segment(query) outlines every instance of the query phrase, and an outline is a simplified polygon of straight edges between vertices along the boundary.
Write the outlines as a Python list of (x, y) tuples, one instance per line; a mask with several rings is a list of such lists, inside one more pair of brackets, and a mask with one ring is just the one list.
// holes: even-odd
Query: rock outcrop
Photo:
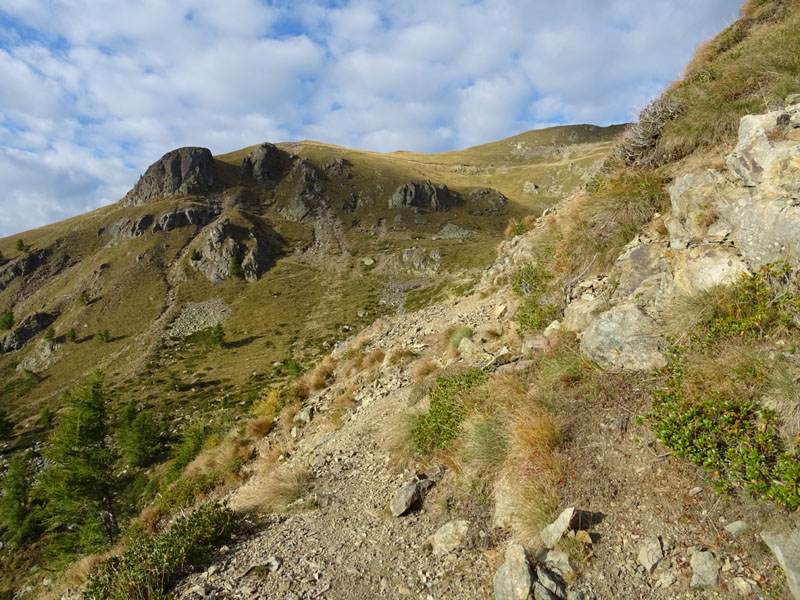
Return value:
[(342, 158), (338, 158), (325, 164), (322, 168), (325, 173), (329, 178), (346, 179), (352, 178), (352, 164), (349, 160)]
[(141, 237), (145, 233), (151, 230), (155, 218), (151, 214), (146, 214), (136, 218), (124, 218), (111, 223), (108, 227), (98, 230), (98, 235), (102, 235), (106, 234), (111, 237), (105, 247), (111, 247), (116, 245), (125, 240)]
[(800, 264), (800, 117), (800, 103), (785, 110), (742, 117), (737, 147), (725, 160), (726, 169), (713, 169), (679, 178), (670, 188), (671, 213), (665, 222), (668, 233), (667, 240), (654, 233), (639, 236), (627, 246), (606, 278), (592, 282), (582, 282), (572, 289), (564, 320), (565, 329), (582, 334), (581, 349), (604, 368), (611, 370), (649, 370), (665, 365), (665, 342), (658, 323), (678, 297), (707, 290), (718, 285), (728, 285), (772, 262), (782, 260), (794, 265)]
[(209, 149), (197, 147), (184, 147), (169, 152), (156, 162), (151, 165), (135, 185), (121, 201), (123, 206), (137, 206), (154, 199), (180, 194), (199, 194), (210, 190), (214, 184), (213, 158)]
[(452, 204), (451, 195), (446, 185), (442, 184), (435, 186), (429, 179), (424, 182), (409, 182), (399, 187), (392, 195), (388, 203), (389, 208), (406, 208), (427, 209), (442, 212), (449, 210)]
[(270, 143), (264, 143), (252, 151), (243, 159), (241, 167), (241, 175), (243, 179), (252, 179), (258, 182), (274, 181), (279, 179), (286, 174), (292, 163), (294, 156)]
[(51, 325), (57, 318), (56, 314), (41, 312), (36, 312), (28, 316), (21, 321), (17, 327), (7, 334), (0, 344), (0, 354), (18, 351), (24, 347), (39, 333)]
[[(206, 240), (199, 251), (199, 258), (190, 261), (193, 268), (202, 273), (215, 286), (233, 275), (231, 266), (238, 263), (242, 270), (242, 277), (249, 282), (255, 282), (269, 267), (274, 256), (270, 241), (254, 228), (242, 232), (227, 219), (209, 227)], [(248, 239), (247, 245), (239, 240), (244, 238)]]
[(0, 266), (0, 291), (6, 289), (11, 282), (17, 277), (29, 275), (43, 265), (48, 254), (47, 249), (37, 249), (13, 259), (4, 265)]
[(504, 211), (508, 201), (507, 197), (497, 190), (490, 188), (475, 188), (469, 192), (467, 199), (467, 206), (469, 213), (477, 216), (481, 216), (485, 214), (496, 216), (500, 216)]
[(98, 236), (106, 235), (110, 237), (105, 247), (112, 247), (126, 240), (140, 237), (146, 233), (152, 233), (160, 231), (171, 231), (175, 229), (190, 226), (203, 227), (212, 221), (217, 216), (219, 211), (217, 207), (212, 205), (202, 206), (198, 205), (182, 208), (162, 214), (156, 220), (150, 213), (134, 218), (125, 218), (117, 220), (107, 227), (98, 230)]

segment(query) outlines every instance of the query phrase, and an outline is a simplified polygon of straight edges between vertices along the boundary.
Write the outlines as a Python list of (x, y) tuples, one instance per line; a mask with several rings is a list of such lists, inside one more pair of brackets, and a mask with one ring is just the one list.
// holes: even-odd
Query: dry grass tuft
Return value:
[(262, 418), (251, 419), (247, 424), (246, 431), (248, 436), (255, 439), (260, 439), (266, 436), (270, 431), (272, 427), (273, 419)]
[(385, 352), (381, 349), (377, 348), (367, 353), (360, 351), (356, 352), (350, 359), (345, 366), (343, 370), (346, 377), (352, 377), (364, 371), (372, 368), (383, 363), (385, 356)]
[(302, 378), (303, 383), (306, 384), (311, 391), (318, 391), (327, 387), (333, 378), (335, 363), (334, 359), (328, 355), (317, 365), (313, 371)]
[(73, 563), (65, 572), (64, 576), (65, 582), (71, 586), (77, 587), (81, 586), (87, 582), (90, 574), (97, 566), (104, 562), (105, 557), (98, 555), (88, 555)]
[(418, 360), (414, 365), (412, 369), (412, 377), (415, 382), (420, 382), (439, 369), (439, 364), (432, 360)]
[(720, 285), (693, 292), (681, 294), (675, 297), (665, 309), (661, 325), (665, 334), (679, 343), (684, 342), (692, 332), (701, 326), (708, 323), (720, 306), (734, 302), (735, 291), (732, 286)]
[(780, 422), (780, 433), (789, 440), (793, 439), (800, 434), (800, 374), (797, 370), (784, 367), (776, 370), (772, 375), (770, 383), (770, 388), (764, 400), (765, 406), (774, 411)]
[(284, 431), (289, 431), (293, 426), (293, 422), (294, 418), (303, 406), (299, 402), (295, 402), (284, 407), (279, 414), (279, 422)]
[(155, 534), (158, 530), (158, 525), (161, 515), (155, 507), (149, 506), (140, 511), (139, 520), (143, 531), (150, 535)]
[(278, 469), (272, 474), (262, 491), (262, 500), (259, 507), (266, 512), (273, 512), (284, 511), (294, 502), (305, 496), (310, 489), (314, 473), (307, 466), (299, 466), (292, 469), (287, 467)]

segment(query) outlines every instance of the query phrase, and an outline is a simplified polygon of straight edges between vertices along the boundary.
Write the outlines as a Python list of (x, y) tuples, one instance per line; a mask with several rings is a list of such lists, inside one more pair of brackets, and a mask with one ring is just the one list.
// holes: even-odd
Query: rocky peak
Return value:
[(294, 159), (293, 155), (280, 149), (273, 144), (266, 142), (251, 152), (243, 159), (241, 167), (242, 179), (253, 179), (258, 182), (264, 182), (279, 179), (285, 172)]
[(122, 200), (122, 206), (138, 206), (152, 199), (170, 196), (176, 194), (195, 194), (207, 191), (214, 185), (213, 164), (213, 158), (211, 153), (207, 148), (193, 147), (185, 147), (168, 152), (157, 161), (150, 166), (134, 187)]

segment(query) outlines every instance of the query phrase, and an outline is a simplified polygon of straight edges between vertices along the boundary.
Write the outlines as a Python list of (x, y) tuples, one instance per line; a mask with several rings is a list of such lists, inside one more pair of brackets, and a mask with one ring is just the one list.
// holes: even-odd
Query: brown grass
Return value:
[(418, 360), (414, 365), (412, 369), (412, 379), (416, 382), (421, 381), (439, 369), (438, 363), (432, 360)]
[(158, 530), (158, 523), (162, 514), (154, 507), (149, 506), (140, 511), (139, 520), (143, 531), (150, 535), (155, 534)]
[(289, 505), (306, 495), (310, 489), (314, 473), (307, 466), (299, 466), (292, 468), (285, 466), (274, 471), (262, 491), (262, 499), (259, 507), (266, 512), (276, 512), (286, 510)]
[(385, 352), (381, 349), (377, 348), (367, 353), (360, 351), (356, 352), (350, 359), (345, 366), (343, 370), (346, 377), (352, 377), (364, 371), (372, 368), (383, 363), (385, 356)]
[(311, 391), (318, 391), (327, 387), (333, 378), (335, 363), (334, 359), (329, 354), (318, 364), (312, 372), (304, 376), (301, 380)]
[(247, 424), (246, 431), (248, 436), (255, 439), (260, 439), (266, 436), (271, 430), (273, 419), (262, 418), (251, 419)]
[(105, 561), (107, 557), (98, 555), (88, 555), (77, 561), (68, 567), (64, 575), (64, 580), (71, 586), (78, 587), (86, 583), (93, 569)]
[(303, 406), (299, 402), (295, 402), (284, 407), (279, 414), (279, 422), (284, 431), (292, 430), (294, 418)]

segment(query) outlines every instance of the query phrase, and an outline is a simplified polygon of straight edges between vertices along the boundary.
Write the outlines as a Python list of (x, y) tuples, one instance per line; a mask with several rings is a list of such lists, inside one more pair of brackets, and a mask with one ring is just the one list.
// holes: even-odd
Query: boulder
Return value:
[(495, 574), (494, 579), (494, 600), (533, 600), (534, 573), (529, 562), (527, 552), (520, 544), (512, 544), (505, 551), (505, 561)]
[(436, 272), (439, 270), (442, 257), (441, 252), (437, 249), (433, 250), (429, 250), (425, 248), (417, 247), (411, 247), (403, 251), (401, 255), (401, 261), (407, 266), (417, 271), (426, 272)]
[(433, 486), (434, 482), (430, 479), (424, 476), (415, 476), (403, 484), (394, 495), (390, 503), (390, 509), (393, 516), (397, 517), (402, 516), (419, 507), (422, 502), (427, 491)]
[(43, 331), (51, 325), (56, 319), (58, 315), (53, 313), (37, 312), (31, 314), (26, 317), (10, 332), (5, 337), (0, 344), (0, 354), (14, 352), (19, 350), (26, 346), (37, 334)]
[(442, 184), (434, 186), (429, 179), (424, 182), (409, 182), (400, 186), (393, 194), (388, 203), (389, 209), (398, 208), (407, 208), (430, 209), (436, 211), (443, 212), (448, 211), (451, 205), (450, 193), (446, 185)]
[(241, 166), (241, 175), (242, 179), (252, 179), (258, 182), (274, 181), (280, 179), (288, 170), (294, 157), (271, 143), (263, 143), (257, 148), (249, 153), (243, 160)]
[(121, 201), (123, 206), (137, 206), (151, 200), (178, 194), (199, 194), (210, 190), (214, 184), (213, 157), (208, 149), (197, 147), (186, 147), (170, 151), (149, 167), (145, 173)]
[(795, 527), (792, 531), (777, 533), (761, 532), (761, 538), (774, 554), (785, 575), (788, 586), (795, 600), (800, 600), (800, 527)]
[[(210, 227), (205, 242), (199, 251), (200, 259), (191, 261), (192, 267), (206, 276), (214, 286), (229, 277), (231, 263), (234, 258), (240, 262), (245, 281), (254, 282), (272, 265), (274, 254), (269, 234), (255, 228), (238, 232), (234, 226), (226, 219)], [(235, 238), (242, 239), (245, 232), (248, 239), (247, 245)]]
[(644, 539), (640, 545), (638, 556), (639, 563), (643, 566), (648, 573), (652, 574), (655, 568), (663, 557), (663, 553), (661, 541), (658, 537), (649, 537)]
[(717, 244), (704, 244), (689, 248), (679, 253), (676, 258), (673, 277), (676, 291), (691, 294), (711, 288), (718, 285), (728, 285), (736, 282), (749, 273), (747, 266), (742, 258), (734, 248)]
[(593, 319), (583, 334), (580, 345), (582, 352), (590, 357), (604, 369), (610, 371), (648, 371), (664, 367), (668, 363), (664, 354), (664, 344), (655, 321), (640, 308), (632, 303), (626, 303), (615, 307)]

